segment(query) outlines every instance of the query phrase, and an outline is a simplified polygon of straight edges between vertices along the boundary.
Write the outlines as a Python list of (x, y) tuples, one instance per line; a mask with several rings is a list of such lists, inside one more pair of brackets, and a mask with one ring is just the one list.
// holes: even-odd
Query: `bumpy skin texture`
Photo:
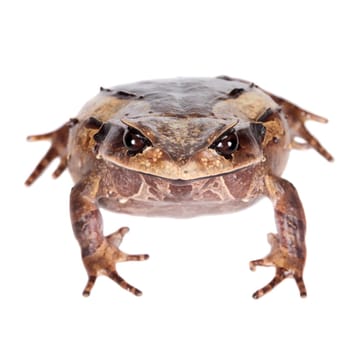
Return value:
[[(324, 118), (314, 115), (281, 98), (268, 93), (248, 82), (223, 76), (216, 78), (159, 80), (141, 82), (107, 89), (101, 88), (100, 94), (86, 104), (77, 116), (52, 133), (29, 137), (29, 140), (51, 140), (52, 146), (25, 183), (31, 185), (55, 157), (60, 158), (60, 164), (53, 177), (59, 176), (67, 166), (75, 182), (70, 199), (72, 227), (82, 250), (82, 257), (89, 277), (83, 295), (89, 295), (97, 277), (103, 273), (135, 295), (141, 295), (140, 291), (126, 282), (116, 271), (116, 263), (131, 260), (146, 260), (148, 255), (130, 255), (120, 251), (119, 246), (128, 228), (123, 227), (108, 236), (104, 236), (100, 206), (113, 211), (139, 215), (182, 217), (229, 212), (247, 207), (263, 196), (270, 198), (274, 207), (277, 233), (268, 235), (271, 251), (265, 258), (251, 261), (250, 266), (253, 271), (256, 266), (274, 266), (277, 270), (271, 282), (252, 295), (258, 299), (287, 277), (294, 277), (301, 296), (306, 296), (306, 290), (303, 280), (303, 272), (306, 256), (305, 236), (306, 222), (302, 205), (294, 186), (280, 177), (287, 161), (290, 148), (312, 147), (328, 160), (333, 158), (305, 128), (305, 121), (312, 120), (326, 122)], [(304, 139), (306, 143), (295, 142), (295, 136)]]

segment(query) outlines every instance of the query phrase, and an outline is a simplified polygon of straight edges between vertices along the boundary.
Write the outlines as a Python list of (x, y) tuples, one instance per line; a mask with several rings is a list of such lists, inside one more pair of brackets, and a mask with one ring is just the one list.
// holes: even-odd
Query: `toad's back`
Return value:
[(214, 79), (210, 78), (182, 78), (180, 79), (171, 79), (144, 81), (136, 83), (117, 86), (109, 89), (102, 89), (102, 94), (110, 96), (114, 96), (121, 99), (143, 100), (149, 102), (154, 112), (160, 113), (168, 115), (172, 114), (177, 115), (191, 115), (195, 114), (205, 116), (212, 115), (212, 109), (214, 104), (220, 100), (225, 100), (231, 96), (238, 95), (244, 91), (248, 91), (254, 86), (244, 81), (219, 78)]

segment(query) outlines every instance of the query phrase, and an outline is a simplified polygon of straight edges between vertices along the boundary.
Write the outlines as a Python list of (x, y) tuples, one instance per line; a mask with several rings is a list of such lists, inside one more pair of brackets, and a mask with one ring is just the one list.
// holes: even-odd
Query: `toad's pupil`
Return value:
[(233, 133), (228, 135), (224, 135), (221, 140), (217, 143), (216, 148), (217, 152), (222, 155), (227, 156), (231, 155), (237, 148), (238, 146), (238, 141), (237, 137), (235, 133)]
[(146, 146), (150, 144), (150, 143), (147, 138), (146, 138), (140, 133), (136, 130), (131, 129), (126, 131), (123, 138), (123, 142), (125, 146), (132, 155), (134, 155), (143, 151)]

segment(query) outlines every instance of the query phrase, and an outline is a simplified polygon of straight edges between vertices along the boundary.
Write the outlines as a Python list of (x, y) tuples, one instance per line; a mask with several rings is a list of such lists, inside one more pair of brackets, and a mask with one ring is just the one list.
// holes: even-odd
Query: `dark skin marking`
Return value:
[(112, 90), (108, 88), (100, 87), (100, 92), (111, 92)]
[(109, 123), (104, 123), (98, 132), (93, 136), (94, 140), (98, 143), (103, 142), (106, 137), (108, 133), (111, 128), (111, 124)]
[(91, 129), (100, 129), (100, 127), (101, 127), (103, 123), (99, 120), (93, 117), (90, 117), (86, 122), (84, 125), (86, 128)]
[(231, 81), (234, 80), (230, 77), (226, 75), (222, 75), (218, 76), (215, 78), (227, 81)]
[(245, 90), (242, 88), (235, 88), (229, 92), (228, 96), (232, 98), (237, 98), (243, 93), (244, 93)]
[(265, 111), (258, 119), (259, 122), (266, 122), (268, 119), (273, 113), (272, 109), (270, 108), (266, 109)]
[(253, 130), (253, 135), (254, 135), (259, 144), (261, 144), (264, 138), (266, 131), (266, 129), (263, 124), (257, 123), (252, 123), (251, 126), (252, 132)]
[(121, 90), (116, 92), (115, 96), (121, 98), (136, 98), (137, 96), (136, 94), (128, 91)]

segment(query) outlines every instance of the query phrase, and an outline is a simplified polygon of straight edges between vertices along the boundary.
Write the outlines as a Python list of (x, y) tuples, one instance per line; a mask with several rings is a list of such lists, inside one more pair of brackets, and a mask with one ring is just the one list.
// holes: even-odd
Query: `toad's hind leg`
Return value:
[(271, 176), (265, 178), (266, 193), (272, 201), (274, 205), (277, 234), (269, 233), (268, 238), (271, 247), (271, 251), (265, 258), (256, 260), (250, 262), (250, 268), (254, 271), (256, 266), (274, 266), (276, 270), (274, 278), (264, 287), (256, 291), (253, 295), (254, 298), (259, 298), (271, 290), (286, 278), (290, 277), (294, 278), (299, 290), (300, 296), (305, 297), (307, 293), (303, 280), (303, 272), (306, 256), (305, 236), (306, 226), (306, 221), (302, 205), (294, 186), (287, 181), (277, 177)]
[[(314, 148), (315, 150), (329, 161), (333, 160), (332, 156), (321, 144), (307, 129), (305, 125), (306, 121), (310, 120), (322, 123), (326, 123), (329, 121), (327, 119), (309, 112), (280, 97), (270, 94), (272, 97), (282, 108), (287, 117), (288, 123), (292, 134), (292, 138), (291, 147), (297, 149)], [(298, 142), (295, 138), (298, 137), (302, 139), (306, 142)]]
[(69, 134), (69, 130), (78, 122), (77, 119), (71, 119), (71, 120), (58, 129), (52, 132), (44, 134), (38, 135), (29, 136), (27, 139), (31, 141), (47, 140), (51, 142), (51, 146), (47, 152), (30, 175), (25, 182), (27, 186), (31, 185), (43, 172), (55, 158), (60, 158), (60, 162), (56, 170), (54, 171), (53, 176), (55, 178), (59, 177), (66, 168), (67, 166), (67, 146)]

